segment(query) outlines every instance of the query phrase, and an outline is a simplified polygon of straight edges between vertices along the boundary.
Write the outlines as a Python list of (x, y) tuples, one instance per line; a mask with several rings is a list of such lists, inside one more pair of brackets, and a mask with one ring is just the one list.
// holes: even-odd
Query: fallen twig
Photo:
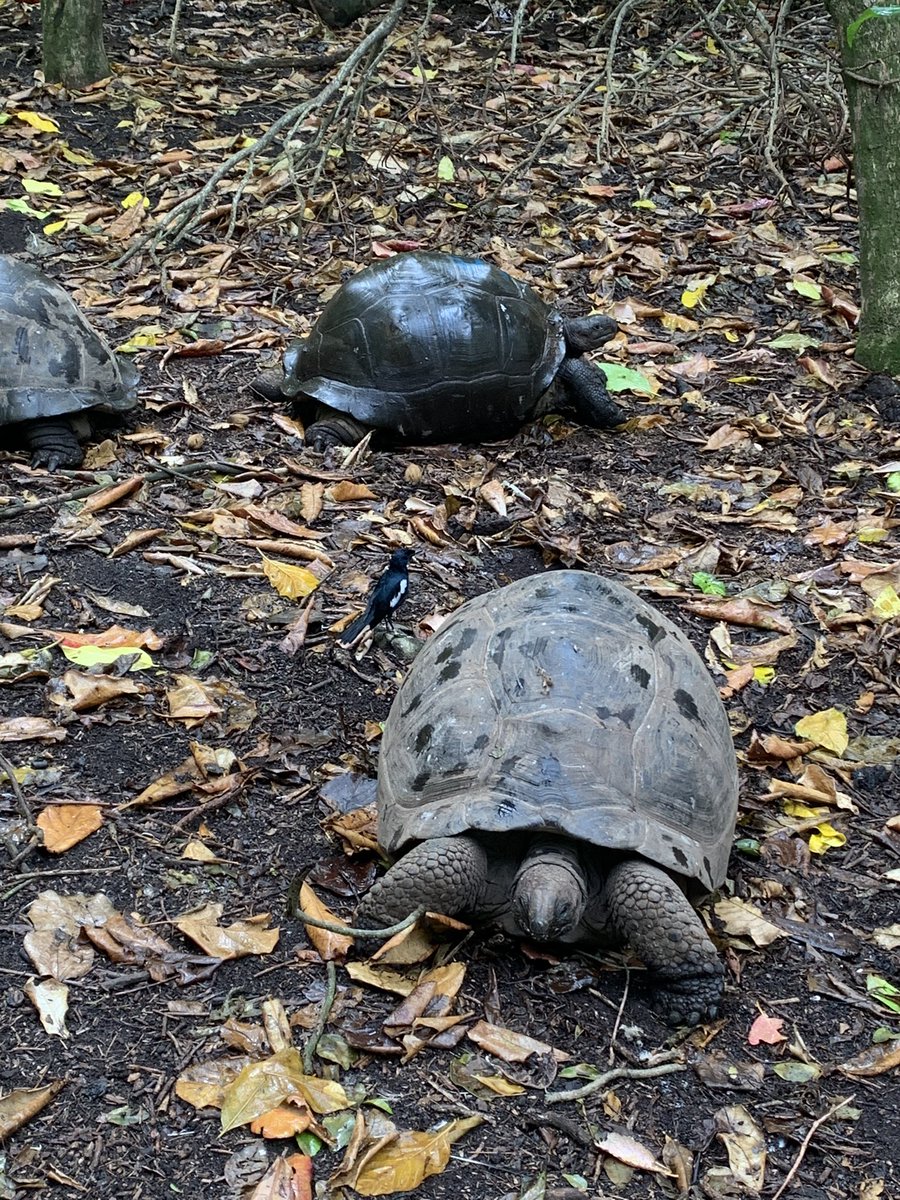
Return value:
[(617, 1067), (603, 1073), (581, 1087), (569, 1091), (549, 1092), (545, 1094), (544, 1101), (549, 1104), (579, 1100), (591, 1095), (616, 1080), (625, 1078), (634, 1079), (647, 1079), (680, 1072), (687, 1069), (683, 1061), (670, 1061), (647, 1067)]
[(796, 1158), (784, 1180), (770, 1200), (778, 1200), (793, 1180), (804, 1158), (813, 1137), (818, 1129), (841, 1109), (851, 1103), (855, 1096), (854, 1095), (840, 1101), (813, 1122), (801, 1144)]
[(357, 928), (342, 923), (326, 921), (312, 916), (304, 911), (299, 904), (299, 893), (304, 879), (304, 875), (298, 875), (292, 882), (288, 897), (288, 911), (291, 916), (299, 920), (304, 924), (320, 928), (333, 933), (362, 938), (386, 938), (401, 932), (415, 923), (427, 911), (422, 905), (402, 920), (385, 928)]
[(313, 1058), (320, 1039), (325, 1029), (335, 999), (337, 983), (335, 963), (329, 959), (326, 963), (327, 976), (326, 991), (321, 1003), (316, 1022), (306, 1041), (303, 1052), (303, 1064), (304, 1070), (308, 1075), (312, 1072)]
[[(187, 464), (176, 469), (164, 468), (141, 475), (129, 476), (140, 480), (141, 485), (180, 476), (190, 476), (206, 473), (216, 472), (233, 476), (245, 473), (253, 469), (244, 464), (234, 464), (216, 461), (206, 461), (201, 463)], [(13, 518), (23, 514), (43, 509), (57, 507), (74, 500), (83, 499), (106, 489), (117, 481), (113, 480), (84, 487), (37, 501), (5, 508), (0, 507), (0, 520)]]

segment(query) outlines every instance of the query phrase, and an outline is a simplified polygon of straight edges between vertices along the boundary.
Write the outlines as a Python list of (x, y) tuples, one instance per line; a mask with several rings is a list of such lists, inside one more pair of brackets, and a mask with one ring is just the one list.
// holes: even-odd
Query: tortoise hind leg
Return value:
[(369, 428), (349, 416), (322, 405), (317, 411), (315, 421), (306, 428), (305, 443), (315, 449), (322, 451), (336, 445), (353, 446), (367, 434)]
[(364, 927), (387, 925), (403, 919), (420, 906), (447, 916), (477, 912), (487, 880), (488, 869), (486, 853), (476, 840), (463, 836), (431, 839), (416, 845), (373, 885), (358, 909), (357, 921)]
[(661, 869), (640, 860), (627, 860), (614, 867), (607, 879), (604, 897), (612, 930), (642, 958), (651, 973), (652, 1005), (671, 1025), (694, 1025), (716, 1018), (722, 998), (724, 969), (699, 917), (675, 881)]
[(76, 436), (69, 421), (62, 419), (33, 420), (23, 426), (23, 435), (31, 453), (31, 465), (36, 468), (45, 467), (52, 472), (59, 467), (77, 468), (82, 464), (84, 456)]
[(581, 420), (590, 425), (601, 428), (611, 428), (624, 422), (627, 418), (625, 411), (609, 397), (602, 371), (582, 358), (566, 358), (563, 363), (559, 377), (565, 392)]

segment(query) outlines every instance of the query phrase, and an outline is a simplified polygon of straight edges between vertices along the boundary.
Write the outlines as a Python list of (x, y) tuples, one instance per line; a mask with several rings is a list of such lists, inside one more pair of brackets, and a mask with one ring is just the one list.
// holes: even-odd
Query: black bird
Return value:
[(408, 548), (401, 548), (393, 551), (387, 568), (375, 583), (368, 597), (365, 611), (338, 636), (341, 644), (349, 646), (357, 640), (366, 628), (372, 628), (383, 620), (390, 620), (397, 609), (406, 597), (409, 585), (408, 564), (414, 552)]

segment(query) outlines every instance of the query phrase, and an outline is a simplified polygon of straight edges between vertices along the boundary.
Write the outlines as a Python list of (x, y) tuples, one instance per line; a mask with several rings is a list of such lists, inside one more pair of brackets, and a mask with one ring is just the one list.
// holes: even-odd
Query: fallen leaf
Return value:
[(0, 1098), (0, 1143), (44, 1109), (65, 1086), (65, 1080), (57, 1080), (38, 1088), (30, 1089), (15, 1089)]
[(872, 1077), (900, 1067), (900, 1039), (894, 1038), (886, 1043), (870, 1046), (837, 1067), (843, 1074), (853, 1077)]
[(639, 1170), (671, 1176), (671, 1171), (654, 1157), (651, 1151), (634, 1138), (614, 1132), (609, 1132), (599, 1141), (595, 1142), (596, 1149), (603, 1154), (610, 1155), (625, 1164)]
[(882, 948), (888, 951), (892, 951), (900, 948), (900, 923), (895, 923), (886, 927), (877, 928), (873, 931), (872, 938), (873, 942)]
[(764, 1134), (748, 1110), (743, 1105), (730, 1105), (717, 1111), (714, 1118), (718, 1136), (725, 1146), (730, 1170), (736, 1182), (742, 1187), (757, 1195), (763, 1188), (767, 1154)]
[(771, 1017), (761, 1011), (752, 1024), (747, 1036), (748, 1043), (754, 1046), (762, 1043), (774, 1045), (787, 1040), (781, 1031), (784, 1023), (783, 1019)]
[(251, 1063), (226, 1087), (223, 1098), (221, 1116), (222, 1132), (250, 1122), (280, 1105), (289, 1098), (306, 1104), (314, 1113), (330, 1113), (349, 1107), (350, 1101), (340, 1083), (305, 1075), (299, 1053), (294, 1047), (288, 1047), (259, 1062)]
[(277, 928), (268, 928), (271, 918), (270, 914), (260, 914), (232, 924), (226, 927), (218, 924), (225, 907), (221, 903), (209, 903), (201, 908), (173, 918), (173, 924), (212, 957), (224, 960), (240, 958), (247, 955), (271, 953), (278, 942), (281, 931)]
[(279, 595), (289, 599), (297, 599), (307, 596), (319, 586), (320, 581), (314, 573), (307, 568), (275, 560), (261, 555), (264, 573)]
[[(343, 960), (354, 942), (353, 936), (334, 933), (314, 925), (304, 925), (307, 935), (323, 960)], [(301, 909), (316, 919), (342, 925), (341, 919), (330, 911), (318, 898), (307, 882), (302, 883), (299, 899)]]
[(468, 1037), (484, 1050), (505, 1062), (525, 1062), (532, 1054), (554, 1054), (554, 1048), (543, 1042), (494, 1024), (481, 1020), (468, 1030)]
[(68, 985), (52, 979), (41, 981), (29, 977), (23, 988), (24, 993), (34, 1006), (44, 1029), (49, 1035), (66, 1039), (71, 1035), (64, 1024), (68, 1006)]
[(351, 1187), (363, 1196), (379, 1196), (414, 1190), (427, 1178), (442, 1172), (449, 1161), (451, 1145), (469, 1131), (482, 1123), (483, 1118), (477, 1115), (448, 1122), (433, 1131), (425, 1132), (410, 1131), (396, 1132), (378, 1140), (372, 1148), (360, 1155), (357, 1147), (358, 1160), (342, 1165), (329, 1181), (331, 1187), (341, 1184)]
[(714, 906), (713, 911), (722, 922), (726, 933), (740, 937), (750, 937), (756, 946), (763, 947), (768, 945), (779, 938), (787, 936), (786, 932), (767, 920), (757, 907), (736, 897), (721, 899)]
[(279, 1157), (274, 1161), (264, 1177), (249, 1196), (249, 1200), (311, 1200), (312, 1194), (313, 1162), (309, 1156), (296, 1153), (285, 1157)]
[(833, 707), (828, 709), (810, 714), (796, 722), (794, 729), (798, 736), (808, 739), (839, 756), (843, 755), (849, 744), (846, 715)]
[(61, 853), (82, 841), (100, 828), (103, 823), (103, 814), (100, 807), (92, 804), (78, 805), (66, 805), (48, 806), (39, 813), (35, 822), (43, 832), (43, 844), (45, 849), (52, 853)]
[(256, 1118), (250, 1124), (250, 1131), (269, 1139), (289, 1138), (307, 1129), (312, 1121), (312, 1115), (307, 1107), (288, 1104), (282, 1104)]

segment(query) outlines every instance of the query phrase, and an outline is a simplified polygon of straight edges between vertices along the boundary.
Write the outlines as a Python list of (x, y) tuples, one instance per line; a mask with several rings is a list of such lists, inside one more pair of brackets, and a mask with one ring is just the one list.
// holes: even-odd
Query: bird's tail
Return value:
[(371, 616), (370, 608), (368, 605), (366, 610), (358, 617), (345, 629), (339, 635), (339, 642), (343, 645), (350, 645), (355, 642), (369, 624)]

